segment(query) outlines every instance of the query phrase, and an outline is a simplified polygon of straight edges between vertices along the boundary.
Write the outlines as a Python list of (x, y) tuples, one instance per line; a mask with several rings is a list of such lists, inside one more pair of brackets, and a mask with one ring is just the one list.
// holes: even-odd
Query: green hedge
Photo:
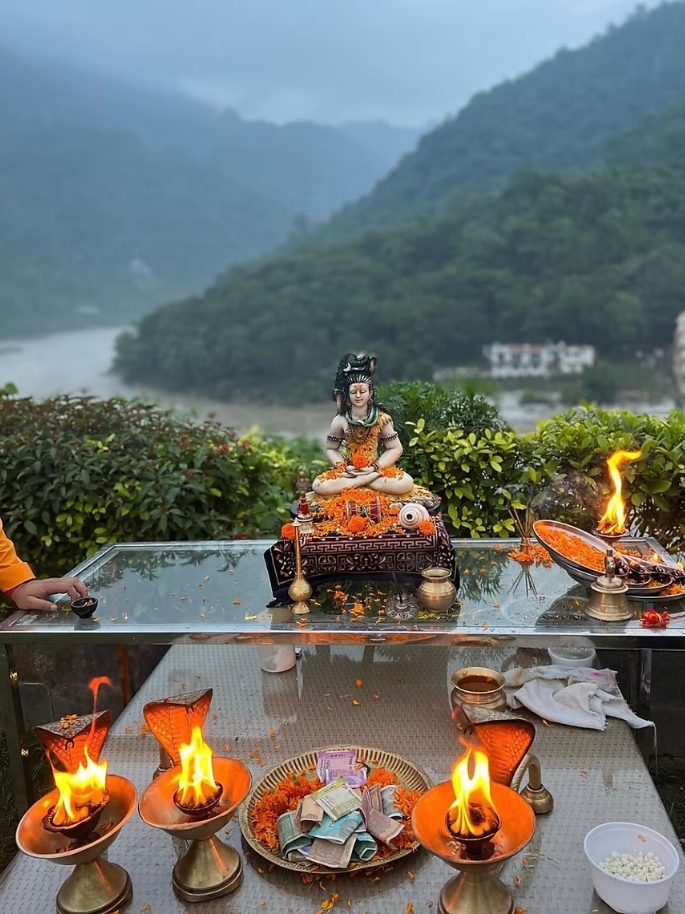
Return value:
[(213, 422), (196, 424), (148, 405), (121, 400), (97, 401), (86, 398), (60, 397), (41, 402), (0, 395), (0, 513), (7, 533), (13, 538), (21, 555), (41, 575), (64, 573), (106, 543), (118, 541), (201, 540), (275, 535), (286, 516), (293, 498), (300, 461), (286, 443), (239, 436)]
[[(0, 394), (0, 514), (21, 555), (42, 575), (63, 573), (106, 543), (117, 541), (176, 541), (276, 535), (293, 499), (298, 472), (304, 468), (311, 479), (322, 467), (316, 446), (238, 435), (210, 421), (199, 425), (136, 402), (60, 397), (41, 403)], [(451, 532), (461, 537), (508, 536), (517, 533), (508, 511), (512, 504), (531, 504), (539, 516), (558, 518), (590, 529), (601, 515), (609, 489), (605, 459), (615, 449), (642, 449), (643, 457), (623, 469), (625, 490), (631, 504), (631, 522), (639, 533), (655, 535), (668, 548), (679, 550), (685, 542), (685, 417), (676, 411), (666, 419), (624, 412), (578, 408), (541, 424), (535, 435), (520, 436), (497, 421), (496, 428), (485, 428), (479, 417), (491, 416), (492, 406), (472, 400), (459, 404), (473, 431), (450, 424), (429, 428), (423, 417), (405, 427), (413, 432), (402, 463), (417, 480), (443, 497), (443, 512)], [(447, 410), (441, 413), (448, 424), (458, 414)]]
[(453, 532), (460, 536), (511, 536), (515, 531), (508, 511), (512, 501), (522, 500), (533, 506), (538, 516), (553, 517), (590, 529), (602, 514), (610, 488), (605, 460), (615, 449), (642, 450), (641, 459), (623, 466), (624, 492), (630, 501), (630, 520), (637, 533), (653, 535), (671, 549), (680, 550), (685, 542), (685, 417), (675, 410), (665, 419), (623, 411), (577, 408), (540, 424), (535, 434), (520, 437), (508, 429), (467, 434), (457, 427), (429, 430), (421, 419), (415, 424), (410, 446), (411, 471), (418, 481), (444, 496), (444, 513)]

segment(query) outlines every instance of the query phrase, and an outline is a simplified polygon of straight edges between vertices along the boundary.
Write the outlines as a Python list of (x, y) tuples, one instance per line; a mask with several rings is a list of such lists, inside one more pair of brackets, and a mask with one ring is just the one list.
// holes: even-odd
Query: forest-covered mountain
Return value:
[(325, 228), (312, 234), (312, 241), (335, 242), (371, 228), (394, 225), (419, 212), (434, 212), (446, 206), (456, 193), (500, 190), (511, 176), (523, 168), (534, 167), (548, 171), (585, 169), (600, 159), (607, 137), (629, 128), (639, 118), (680, 99), (685, 93), (685, 2), (669, 2), (649, 12), (640, 7), (621, 27), (613, 27), (580, 50), (560, 50), (554, 57), (523, 76), (505, 82), (478, 94), (456, 115), (422, 137), (415, 151), (407, 156), (363, 198), (344, 207)]
[(302, 122), (282, 126), (242, 119), (234, 111), (219, 113), (199, 103), (176, 96), (153, 93), (57, 65), (37, 65), (0, 49), (0, 202), (0, 334), (4, 337), (52, 330), (79, 322), (121, 322), (137, 316), (164, 300), (202, 290), (221, 269), (268, 252), (370, 187), (415, 141), (415, 132), (385, 125), (349, 125), (349, 130)]
[(609, 142), (606, 164), (584, 174), (521, 172), (499, 195), (460, 201), (439, 218), (418, 220), (395, 229), (370, 232), (346, 245), (300, 252), (259, 265), (237, 268), (200, 298), (165, 307), (143, 319), (137, 332), (119, 341), (118, 368), (126, 378), (168, 388), (200, 391), (219, 397), (255, 395), (283, 401), (322, 397), (341, 353), (363, 349), (378, 354), (384, 380), (430, 378), (436, 369), (474, 362), (482, 346), (496, 340), (540, 342), (550, 338), (596, 345), (602, 355), (614, 356), (669, 345), (685, 287), (685, 94), (680, 105), (649, 119), (650, 135), (643, 124)]

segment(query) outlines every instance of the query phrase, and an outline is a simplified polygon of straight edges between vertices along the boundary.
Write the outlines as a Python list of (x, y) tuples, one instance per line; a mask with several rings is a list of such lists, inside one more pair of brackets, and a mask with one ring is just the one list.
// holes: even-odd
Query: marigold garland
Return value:
[(425, 536), (429, 536), (435, 533), (435, 525), (431, 519), (425, 519), (420, 521), (418, 525), (418, 529), (421, 534)]
[(366, 459), (363, 454), (357, 453), (352, 456), (352, 465), (357, 469), (361, 469), (365, 468), (369, 465)]
[[(290, 774), (278, 782), (274, 789), (264, 792), (254, 805), (250, 816), (255, 838), (277, 854), (280, 849), (277, 824), (278, 819), (283, 813), (295, 810), (301, 799), (323, 786), (322, 782), (315, 776), (310, 780), (302, 774)], [(382, 786), (398, 785), (395, 794), (395, 805), (402, 814), (404, 821), (404, 830), (393, 839), (393, 848), (381, 847), (371, 860), (381, 859), (399, 849), (404, 849), (413, 845), (416, 840), (411, 828), (411, 814), (422, 792), (417, 790), (410, 790), (399, 784), (396, 776), (382, 766), (371, 771), (366, 781), (368, 786), (375, 784)], [(364, 863), (358, 865), (363, 868)]]

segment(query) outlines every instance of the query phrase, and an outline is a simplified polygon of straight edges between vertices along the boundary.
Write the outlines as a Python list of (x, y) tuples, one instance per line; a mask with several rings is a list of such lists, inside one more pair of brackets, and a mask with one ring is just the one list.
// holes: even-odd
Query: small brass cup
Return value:
[(506, 696), (504, 691), (505, 679), (501, 673), (492, 669), (474, 666), (460, 669), (454, 672), (451, 677), (453, 687), (450, 697), (453, 710), (464, 702), (496, 710), (504, 710), (506, 706)]

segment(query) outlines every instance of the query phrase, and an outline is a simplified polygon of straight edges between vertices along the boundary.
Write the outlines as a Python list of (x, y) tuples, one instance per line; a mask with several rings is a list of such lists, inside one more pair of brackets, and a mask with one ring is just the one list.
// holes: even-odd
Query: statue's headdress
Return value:
[(367, 383), (373, 392), (373, 382), (372, 377), (375, 371), (377, 361), (375, 356), (359, 355), (348, 353), (340, 362), (337, 371), (333, 393), (333, 397), (336, 403), (338, 414), (342, 414), (350, 386), (355, 383)]

